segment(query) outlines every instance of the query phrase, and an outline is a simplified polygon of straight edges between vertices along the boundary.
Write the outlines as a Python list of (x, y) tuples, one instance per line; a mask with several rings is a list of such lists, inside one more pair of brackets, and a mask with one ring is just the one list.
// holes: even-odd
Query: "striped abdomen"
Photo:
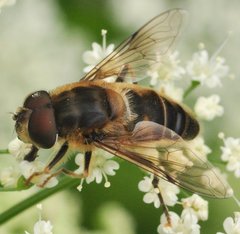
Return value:
[(189, 140), (195, 138), (199, 131), (199, 125), (197, 121), (186, 111), (180, 105), (161, 96), (152, 90), (145, 90), (145, 89), (138, 92), (133, 91), (135, 90), (130, 90), (126, 93), (127, 97), (130, 101), (130, 107), (131, 111), (137, 114), (137, 118), (135, 119), (135, 123), (143, 120), (147, 120), (155, 122), (165, 126), (174, 131), (184, 139)]

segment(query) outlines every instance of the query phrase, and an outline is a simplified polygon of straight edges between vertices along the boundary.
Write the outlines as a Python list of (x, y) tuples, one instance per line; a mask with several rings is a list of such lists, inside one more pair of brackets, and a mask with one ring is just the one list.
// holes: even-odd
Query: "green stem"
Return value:
[(9, 153), (8, 149), (0, 149), (0, 154), (9, 154)]
[(68, 177), (64, 177), (58, 185), (50, 189), (44, 189), (37, 193), (22, 201), (0, 214), (0, 225), (6, 222), (18, 214), (22, 212), (32, 206), (38, 203), (48, 197), (64, 189), (70, 188), (78, 185), (79, 183), (79, 179), (73, 179)]
[(185, 92), (183, 97), (185, 98), (196, 88), (200, 85), (200, 82), (199, 81), (195, 81), (193, 80), (190, 85)]

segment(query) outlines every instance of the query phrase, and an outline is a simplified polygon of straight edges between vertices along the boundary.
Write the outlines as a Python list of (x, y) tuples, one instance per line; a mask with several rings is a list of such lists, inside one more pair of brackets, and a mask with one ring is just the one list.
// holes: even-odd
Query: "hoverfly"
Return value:
[[(199, 125), (197, 121), (184, 107), (151, 89), (134, 84), (127, 83), (126, 81), (137, 81), (147, 76), (147, 72), (151, 67), (162, 63), (169, 53), (182, 30), (186, 15), (186, 11), (179, 9), (173, 9), (158, 15), (129, 37), (78, 82), (65, 85), (49, 92), (41, 90), (30, 94), (25, 100), (23, 105), (14, 116), (16, 133), (22, 141), (33, 144), (31, 152), (25, 156), (25, 160), (32, 161), (37, 157), (37, 153), (40, 148), (52, 148), (56, 142), (61, 143), (61, 148), (52, 160), (46, 167), (43, 172), (35, 173), (29, 178), (28, 183), (36, 175), (52, 172), (56, 166), (65, 156), (68, 149), (75, 149), (85, 152), (85, 168), (82, 177), (87, 177), (92, 153), (96, 148), (100, 148), (134, 164), (154, 175), (153, 186), (157, 187), (159, 177), (193, 192), (211, 197), (224, 198), (230, 196), (229, 191), (230, 187), (214, 169), (212, 165), (191, 151), (187, 141), (196, 137), (199, 131)], [(80, 176), (64, 168), (58, 168), (54, 175), (62, 172), (71, 176)], [(116, 76), (116, 82), (109, 83), (103, 80), (111, 76)], [(160, 192), (159, 198), (164, 205), (163, 200)], [(165, 206), (165, 214), (167, 210)]]

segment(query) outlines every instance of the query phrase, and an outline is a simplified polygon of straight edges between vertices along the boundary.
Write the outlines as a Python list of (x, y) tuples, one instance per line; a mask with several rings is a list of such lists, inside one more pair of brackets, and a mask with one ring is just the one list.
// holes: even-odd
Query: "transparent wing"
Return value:
[(95, 143), (97, 147), (101, 148), (113, 154), (133, 163), (157, 176), (195, 193), (207, 196), (221, 198), (225, 198), (232, 195), (232, 189), (219, 173), (210, 163), (194, 153), (183, 139), (170, 129), (156, 123), (148, 121), (142, 121), (137, 124), (134, 130), (131, 134), (120, 136), (109, 136), (102, 140)]
[(125, 81), (130, 80), (131, 82), (139, 80), (147, 76), (147, 71), (152, 67), (161, 63), (170, 51), (174, 44), (183, 27), (183, 22), (185, 21), (187, 13), (181, 9), (174, 9), (165, 12), (154, 18), (142, 27), (121, 44), (117, 48), (90, 71), (82, 80), (104, 79), (111, 76), (115, 76), (120, 78)]

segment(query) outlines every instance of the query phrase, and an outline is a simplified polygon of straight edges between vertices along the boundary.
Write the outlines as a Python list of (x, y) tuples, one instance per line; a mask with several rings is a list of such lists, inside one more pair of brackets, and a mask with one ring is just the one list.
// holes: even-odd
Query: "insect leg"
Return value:
[(66, 141), (61, 147), (57, 154), (55, 156), (49, 164), (45, 167), (43, 171), (39, 172), (36, 172), (34, 173), (27, 179), (26, 184), (27, 185), (30, 183), (33, 178), (40, 175), (49, 173), (49, 172), (63, 157), (66, 153), (68, 149), (68, 144)]
[(119, 73), (117, 77), (116, 82), (124, 82), (125, 80), (126, 75), (128, 72), (128, 66), (126, 65), (125, 64)]
[(51, 178), (56, 176), (62, 173), (63, 173), (69, 176), (74, 178), (78, 178), (80, 179), (84, 178), (88, 176), (89, 168), (92, 152), (93, 151), (88, 151), (86, 152), (85, 153), (85, 157), (84, 172), (82, 174), (78, 174), (72, 171), (65, 168), (62, 168), (58, 170), (54, 173), (49, 176), (40, 186), (40, 187), (44, 187), (46, 184)]
[[(120, 72), (119, 73), (117, 77), (116, 82), (125, 82), (126, 80), (126, 76), (129, 72), (129, 65), (124, 65)], [(133, 80), (134, 75), (132, 73), (132, 82), (133, 84), (137, 84), (137, 82)]]
[(24, 160), (29, 161), (27, 162), (31, 162), (35, 160), (36, 159), (38, 150), (39, 150), (36, 146), (32, 145), (32, 147), (30, 151), (26, 156), (25, 154)]
[(85, 177), (87, 177), (89, 172), (89, 168), (92, 154), (92, 151), (86, 151), (84, 157), (85, 155), (84, 159), (85, 157), (84, 166), (84, 173), (83, 173)]
[(161, 194), (161, 192), (158, 185), (159, 181), (159, 178), (155, 176), (154, 177), (154, 178), (152, 182), (152, 183), (154, 187), (155, 188), (159, 190), (158, 196), (161, 204), (163, 208), (163, 212), (164, 212), (167, 219), (168, 224), (171, 225), (171, 219), (169, 213), (168, 208), (164, 202), (164, 200)]

